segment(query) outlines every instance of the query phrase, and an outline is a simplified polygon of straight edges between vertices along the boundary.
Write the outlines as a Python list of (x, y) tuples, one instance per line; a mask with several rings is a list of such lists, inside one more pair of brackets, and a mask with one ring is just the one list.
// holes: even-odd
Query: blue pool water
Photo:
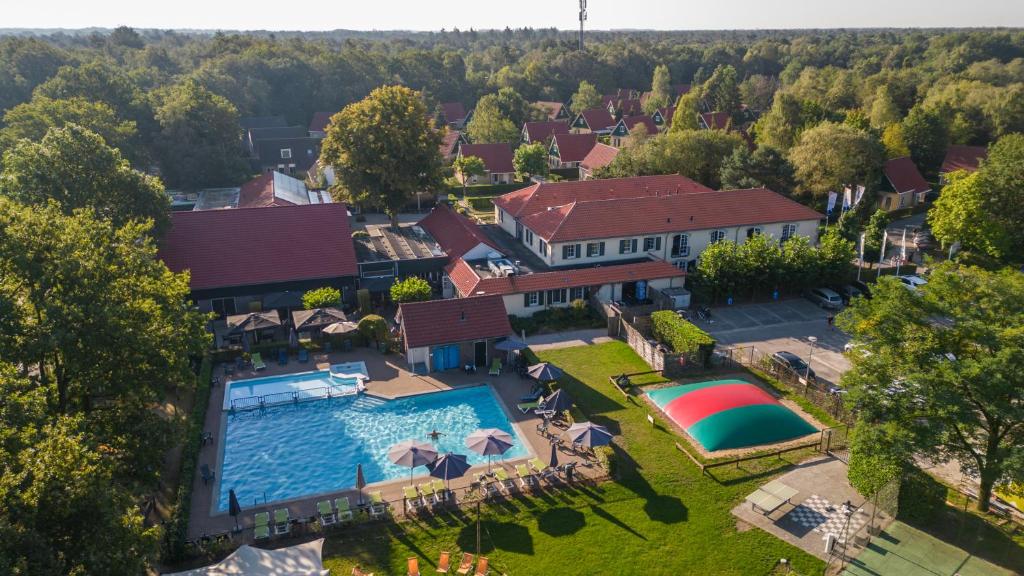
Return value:
[[(440, 453), (450, 451), (467, 455), (471, 464), (485, 464), (488, 458), (471, 452), (465, 446), (465, 437), (479, 428), (498, 428), (513, 435), (516, 444), (505, 454), (506, 459), (528, 455), (523, 439), (519, 438), (489, 387), (479, 386), (385, 401), (365, 394), (276, 406), (260, 410), (224, 413), (227, 420), (217, 510), (226, 511), (228, 507), (228, 490), (234, 488), (242, 507), (253, 506), (254, 500), (269, 502), (354, 488), (357, 464), (362, 464), (367, 483), (409, 477), (410, 469), (391, 464), (386, 454), (389, 447), (403, 440), (412, 439), (429, 442), (428, 433), (435, 430), (445, 433), (434, 445)], [(418, 467), (414, 472), (418, 477), (427, 474), (426, 467)]]

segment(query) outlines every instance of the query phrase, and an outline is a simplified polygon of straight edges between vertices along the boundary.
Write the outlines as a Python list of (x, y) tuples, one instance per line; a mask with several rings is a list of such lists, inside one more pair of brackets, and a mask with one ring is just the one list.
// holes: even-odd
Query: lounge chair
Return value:
[(449, 492), (446, 488), (444, 482), (440, 479), (434, 478), (431, 483), (436, 499), (441, 503), (447, 502), (450, 496)]
[(542, 473), (547, 467), (539, 458), (533, 457), (528, 463), (531, 468), (537, 473)]
[(328, 526), (337, 523), (337, 516), (334, 511), (329, 500), (324, 501), (318, 501), (316, 505), (317, 507), (317, 511), (320, 523), (323, 526)]
[(291, 525), (289, 510), (286, 508), (281, 508), (274, 510), (274, 533), (277, 535), (289, 534)]
[(529, 402), (537, 400), (544, 397), (546, 393), (546, 389), (541, 385), (535, 384), (531, 390), (529, 394), (520, 397), (519, 402)]
[(252, 353), (251, 358), (252, 365), (254, 370), (258, 371), (265, 370), (267, 366), (262, 359), (261, 353), (257, 352), (256, 353)]
[(474, 576), (487, 576), (489, 573), (489, 562), (487, 557), (480, 556), (478, 560)]
[(204, 484), (207, 484), (215, 479), (215, 474), (210, 470), (209, 465), (205, 463), (201, 465), (201, 474)]
[(435, 571), (436, 573), (447, 574), (450, 570), (450, 553), (446, 551), (442, 551), (439, 558), (438, 565)]
[(418, 557), (411, 557), (407, 559), (407, 576), (421, 576), (418, 566)]
[(269, 524), (270, 516), (269, 512), (262, 512), (254, 515), (254, 539), (258, 540), (270, 538), (270, 528)]
[(502, 367), (502, 363), (500, 358), (494, 358), (491, 364), (490, 370), (489, 371), (489, 375), (494, 376), (499, 376), (501, 372)]
[(286, 349), (281, 348), (278, 352), (278, 365), (288, 365), (288, 355)]
[(352, 570), (352, 576), (374, 576), (374, 573), (369, 573), (363, 572), (358, 566), (354, 566)]
[(335, 505), (337, 516), (339, 522), (349, 522), (353, 520), (353, 514), (348, 497), (340, 497), (335, 500)]
[(440, 503), (438, 496), (433, 486), (430, 482), (419, 484), (418, 489), (421, 495), (424, 497), (425, 503), (434, 506)]
[(369, 513), (372, 518), (378, 518), (387, 515), (388, 505), (383, 498), (381, 491), (377, 491), (370, 494), (371, 502)]
[(516, 485), (514, 480), (509, 476), (507, 472), (504, 468), (499, 467), (495, 469), (495, 477), (500, 481), (506, 492), (511, 491), (516, 489)]
[(519, 463), (515, 468), (520, 480), (521, 486), (524, 488), (533, 487), (536, 483), (536, 478), (530, 471), (525, 463)]
[(308, 351), (304, 348), (300, 348), (298, 354), (298, 360), (300, 363), (304, 363), (308, 362), (309, 358)]
[(488, 477), (481, 473), (475, 473), (474, 476), (476, 483), (479, 484), (481, 490), (485, 498), (495, 494), (500, 493), (500, 489), (498, 488), (497, 483), (493, 481)]
[(416, 511), (424, 505), (423, 499), (414, 486), (403, 486), (403, 494), (407, 505), (412, 511)]
[(457, 569), (456, 573), (460, 575), (467, 575), (471, 571), (475, 558), (473, 554), (463, 553), (459, 568)]

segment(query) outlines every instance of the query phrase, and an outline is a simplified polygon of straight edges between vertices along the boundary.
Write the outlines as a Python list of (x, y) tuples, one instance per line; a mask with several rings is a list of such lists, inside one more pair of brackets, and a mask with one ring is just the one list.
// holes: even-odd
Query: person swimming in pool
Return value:
[(432, 440), (433, 441), (438, 441), (440, 436), (445, 435), (445, 434), (434, 429), (433, 431), (428, 434), (428, 435)]

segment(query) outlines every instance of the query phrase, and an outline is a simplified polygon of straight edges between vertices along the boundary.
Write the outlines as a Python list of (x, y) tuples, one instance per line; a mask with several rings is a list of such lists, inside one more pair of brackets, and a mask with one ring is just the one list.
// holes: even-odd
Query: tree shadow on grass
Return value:
[(620, 484), (633, 492), (639, 497), (645, 499), (644, 510), (651, 520), (667, 524), (682, 522), (688, 520), (688, 510), (684, 503), (678, 497), (659, 494), (641, 474), (641, 466), (618, 444), (612, 442), (611, 446), (614, 453), (615, 462), (620, 478)]
[(573, 534), (577, 532), (585, 526), (586, 522), (584, 514), (575, 509), (564, 507), (562, 508), (552, 508), (538, 515), (538, 527), (540, 531), (552, 536), (565, 536)]
[[(500, 522), (485, 518), (481, 523), (481, 544), (480, 553), (488, 553), (497, 548), (505, 551), (529, 555), (534, 555), (533, 539), (528, 528), (519, 524), (510, 522)], [(476, 553), (476, 525), (475, 521), (468, 524), (460, 531), (456, 542), (460, 549)]]
[(647, 537), (635, 530), (627, 524), (622, 521), (599, 506), (591, 505), (591, 509), (595, 515), (623, 529), (637, 537), (647, 541)]

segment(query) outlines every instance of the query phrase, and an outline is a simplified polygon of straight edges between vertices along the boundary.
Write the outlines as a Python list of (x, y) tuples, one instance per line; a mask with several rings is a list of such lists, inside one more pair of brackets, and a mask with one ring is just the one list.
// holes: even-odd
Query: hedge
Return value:
[(186, 432), (181, 460), (181, 467), (175, 505), (172, 517), (166, 522), (161, 560), (167, 564), (183, 560), (187, 555), (186, 545), (195, 472), (201, 447), (201, 437), (210, 397), (210, 391), (213, 368), (213, 359), (208, 353), (203, 358), (199, 373), (192, 410), (185, 428)]
[(682, 318), (673, 311), (658, 311), (651, 314), (653, 336), (660, 342), (671, 347), (674, 353), (690, 353), (702, 348), (713, 348), (716, 342), (708, 333)]

